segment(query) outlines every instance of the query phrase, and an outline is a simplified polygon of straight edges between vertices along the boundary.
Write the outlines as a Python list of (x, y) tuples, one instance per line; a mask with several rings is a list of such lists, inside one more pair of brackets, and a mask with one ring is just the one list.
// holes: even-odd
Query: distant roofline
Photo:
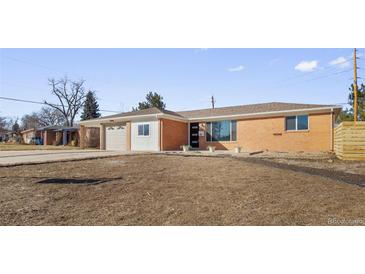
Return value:
[(51, 130), (62, 130), (66, 129), (75, 130), (79, 129), (79, 126), (70, 127), (66, 126), (44, 126), (46, 127), (42, 127), (27, 129), (22, 131), (19, 133), (24, 133), (32, 131), (36, 131)]
[(37, 130), (34, 128), (30, 128), (32, 129), (27, 129), (20, 132), (20, 133), (24, 133), (33, 131)]

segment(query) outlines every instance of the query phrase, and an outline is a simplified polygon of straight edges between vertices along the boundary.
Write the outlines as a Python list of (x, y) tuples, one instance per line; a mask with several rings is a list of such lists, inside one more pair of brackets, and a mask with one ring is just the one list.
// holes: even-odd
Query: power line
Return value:
[(332, 76), (337, 75), (348, 72), (352, 71), (352, 67), (351, 69), (340, 71), (335, 72), (330, 74), (328, 74), (318, 77), (307, 80), (308, 81), (319, 80), (317, 79), (327, 78)]
[[(58, 69), (50, 67), (40, 64), (16, 58), (10, 56), (2, 55), (2, 57), (13, 61), (22, 63), (30, 65), (39, 67), (45, 69), (53, 71), (66, 75), (72, 75), (77, 77), (81, 79), (83, 79), (83, 76), (79, 75), (81, 74), (73, 73), (69, 73), (65, 71), (62, 71)], [(108, 81), (97, 79), (96, 80), (94, 76), (93, 79), (93, 80), (97, 82), (100, 82), (109, 84), (110, 82)]]
[[(49, 105), (43, 102), (27, 100), (23, 99), (12, 98), (8, 97), (4, 97), (0, 96), (0, 100), (6, 100), (18, 102), (28, 103), (44, 105), (50, 106)], [(99, 110), (103, 112), (120, 113), (120, 111), (105, 110), (101, 109)], [(51, 104), (55, 106), (61, 107), (61, 105), (57, 104)]]
[[(328, 73), (324, 75), (322, 75), (318, 77), (307, 79), (303, 80), (307, 82), (315, 81), (321, 79), (330, 77), (335, 76), (339, 76), (344, 73), (352, 71), (352, 69), (347, 69), (349, 70), (335, 71), (337, 72)], [(293, 86), (300, 84), (300, 82), (293, 82), (295, 83), (280, 84), (282, 85), (275, 86), (275, 88), (283, 88)]]
[[(18, 62), (23, 63), (34, 66), (36, 66), (49, 70), (53, 70), (59, 72), (60, 72), (60, 71), (54, 68), (53, 68), (46, 66), (38, 64), (31, 62), (16, 58), (4, 55), (1, 57), (3, 57), (10, 60)], [(64, 73), (66, 72), (61, 72)]]
[(294, 76), (287, 79), (282, 80), (284, 81), (288, 81), (293, 80), (299, 78), (305, 77), (314, 73), (320, 73), (326, 70), (326, 72), (330, 71), (334, 69), (338, 68), (339, 65), (342, 65), (349, 62), (351, 59), (352, 58), (348, 58), (338, 63), (329, 65), (324, 67), (320, 70), (315, 70), (307, 72), (303, 74)]

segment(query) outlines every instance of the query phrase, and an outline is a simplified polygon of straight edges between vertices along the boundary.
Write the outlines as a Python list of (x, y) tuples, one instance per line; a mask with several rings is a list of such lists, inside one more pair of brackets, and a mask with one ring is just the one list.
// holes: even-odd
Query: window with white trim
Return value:
[(285, 117), (285, 125), (286, 131), (293, 131), (308, 130), (308, 115), (299, 115), (295, 116), (289, 116)]
[(149, 136), (149, 124), (139, 124), (138, 127), (138, 136)]
[(236, 121), (234, 120), (231, 121), (229, 120), (225, 121), (209, 122), (206, 123), (206, 142), (225, 141), (236, 141), (237, 129)]

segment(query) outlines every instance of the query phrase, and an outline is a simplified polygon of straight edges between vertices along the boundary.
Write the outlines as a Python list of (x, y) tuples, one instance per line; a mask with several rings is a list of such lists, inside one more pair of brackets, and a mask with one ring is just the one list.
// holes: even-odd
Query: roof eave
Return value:
[(305, 113), (325, 113), (329, 112), (340, 111), (342, 108), (342, 106), (329, 106), (327, 107), (311, 108), (299, 109), (289, 110), (277, 111), (263, 112), (257, 113), (237, 114), (231, 115), (209, 116), (204, 117), (188, 118), (189, 122), (195, 122), (211, 120), (223, 120), (225, 119), (252, 118), (271, 117), (276, 116), (289, 115)]
[(106, 123), (124, 122), (131, 121), (137, 121), (143, 119), (154, 118), (156, 119), (163, 118), (180, 121), (187, 122), (187, 118), (175, 116), (170, 114), (160, 113), (156, 113), (158, 114), (153, 114), (137, 115), (121, 117), (107, 118), (103, 119), (103, 118), (88, 120), (84, 121), (80, 121), (80, 125), (88, 126), (93, 125), (98, 125)]
[(137, 121), (141, 119), (152, 118), (159, 119), (164, 118), (184, 122), (188, 122), (214, 120), (232, 119), (243, 118), (250, 118), (269, 117), (281, 115), (297, 114), (304, 113), (314, 113), (339, 112), (342, 108), (342, 106), (333, 105), (335, 106), (330, 106), (314, 108), (297, 109), (291, 110), (274, 111), (254, 113), (241, 114), (221, 115), (216, 116), (194, 117), (186, 118), (163, 113), (152, 114), (138, 115), (127, 116), (123, 117), (105, 118), (101, 118), (83, 121), (80, 121), (79, 125), (90, 126), (99, 126), (100, 124), (133, 121)]

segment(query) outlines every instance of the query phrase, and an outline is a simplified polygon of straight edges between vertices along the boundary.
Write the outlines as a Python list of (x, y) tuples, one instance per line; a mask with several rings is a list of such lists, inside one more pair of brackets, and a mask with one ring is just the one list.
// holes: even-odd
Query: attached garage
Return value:
[(127, 150), (127, 129), (126, 125), (119, 125), (115, 126), (106, 126), (105, 129), (105, 146), (106, 150), (116, 150), (123, 151)]

